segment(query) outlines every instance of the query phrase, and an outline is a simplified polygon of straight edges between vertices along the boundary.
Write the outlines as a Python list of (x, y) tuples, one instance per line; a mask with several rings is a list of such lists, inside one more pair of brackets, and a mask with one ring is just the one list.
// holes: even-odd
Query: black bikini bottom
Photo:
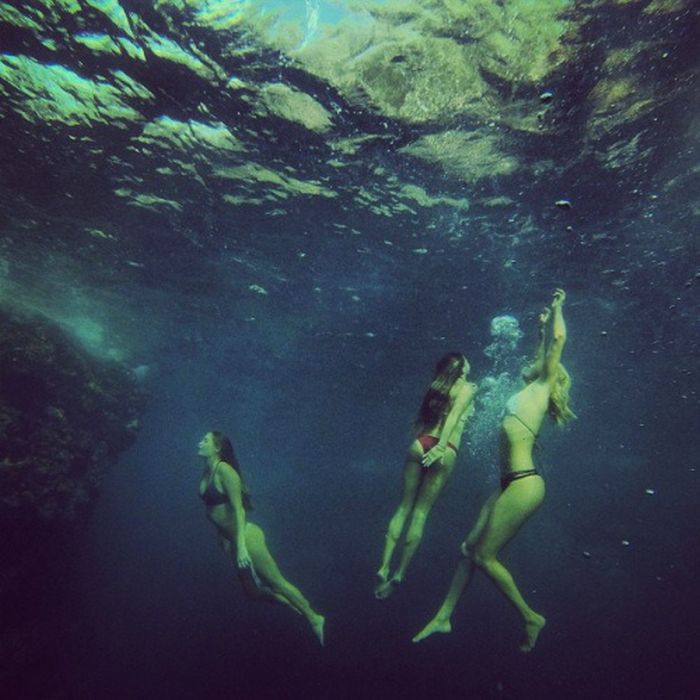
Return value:
[(526, 469), (528, 470), (514, 471), (510, 472), (502, 476), (500, 480), (501, 489), (502, 493), (513, 481), (527, 477), (537, 475), (538, 473), (536, 469)]

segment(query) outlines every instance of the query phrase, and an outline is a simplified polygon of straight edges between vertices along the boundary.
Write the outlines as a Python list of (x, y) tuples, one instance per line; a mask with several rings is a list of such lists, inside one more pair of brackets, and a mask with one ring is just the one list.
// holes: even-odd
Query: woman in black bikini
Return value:
[[(451, 632), (451, 615), (477, 567), (487, 574), (520, 614), (525, 626), (525, 633), (519, 649), (524, 652), (531, 652), (546, 620), (527, 605), (509, 572), (496, 557), (541, 504), (545, 493), (544, 481), (535, 468), (532, 453), (537, 435), (547, 412), (560, 426), (575, 416), (568, 405), (571, 379), (559, 360), (567, 337), (562, 308), (566, 293), (558, 288), (554, 293), (551, 309), (545, 309), (539, 317), (539, 342), (534, 363), (522, 373), (527, 385), (508, 400), (501, 424), (500, 441), (501, 489), (492, 495), (483, 507), (473, 528), (462, 545), (462, 555), (447, 595), (437, 614), (412, 641), (417, 642), (436, 632)], [(552, 319), (552, 340), (545, 355), (545, 326), (551, 315)]]
[(247, 520), (247, 511), (252, 508), (250, 496), (241, 478), (240, 468), (229, 439), (219, 432), (208, 432), (199, 444), (199, 455), (206, 460), (205, 470), (200, 483), (199, 493), (207, 509), (207, 517), (217, 528), (220, 542), (225, 551), (235, 553), (240, 578), (247, 593), (257, 599), (282, 603), (305, 617), (322, 645), (324, 644), (324, 617), (314, 611), (299, 590), (284, 578), (266, 546), (264, 533), (260, 527)]
[[(424, 396), (415, 426), (416, 437), (409, 449), (404, 467), (403, 494), (400, 504), (389, 523), (381, 565), (377, 573), (378, 581), (375, 590), (375, 598), (382, 600), (388, 598), (404, 578), (408, 566), (421, 540), (427, 516), (452, 472), (463, 432), (468, 409), (473, 399), (476, 386), (466, 381), (470, 365), (461, 353), (448, 353), (438, 362), (432, 384)], [(409, 522), (399, 564), (393, 575), (389, 576), (390, 564), (395, 548), (407, 521)]]

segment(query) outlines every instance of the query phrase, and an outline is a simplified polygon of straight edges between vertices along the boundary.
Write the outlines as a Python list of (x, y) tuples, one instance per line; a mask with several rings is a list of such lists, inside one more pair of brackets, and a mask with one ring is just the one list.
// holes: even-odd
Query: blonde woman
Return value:
[[(380, 600), (388, 598), (402, 582), (409, 564), (421, 541), (427, 517), (453, 470), (469, 409), (477, 386), (465, 380), (471, 366), (462, 353), (448, 353), (441, 358), (436, 367), (432, 383), (424, 395), (415, 425), (415, 438), (408, 449), (403, 474), (403, 489), (401, 501), (389, 524), (381, 564), (377, 574), (375, 597)], [(391, 559), (406, 524), (407, 528), (401, 552), (400, 561), (394, 573), (390, 576)]]
[[(561, 288), (554, 292), (551, 308), (544, 309), (539, 318), (539, 341), (534, 363), (522, 372), (527, 385), (508, 400), (501, 422), (500, 441), (501, 488), (488, 499), (461, 548), (463, 557), (459, 562), (446, 598), (435, 616), (412, 640), (416, 643), (436, 632), (447, 633), (451, 631), (451, 615), (477, 567), (488, 576), (520, 615), (525, 629), (519, 649), (525, 653), (532, 650), (546, 621), (544, 617), (530, 608), (522, 596), (510, 573), (498, 558), (499, 553), (540, 506), (545, 494), (545, 484), (533, 461), (533, 449), (544, 418), (548, 414), (560, 426), (576, 416), (568, 405), (571, 379), (560, 361), (566, 338), (566, 328), (563, 313), (565, 293)], [(545, 354), (545, 326), (552, 317), (552, 340)]]
[(201, 480), (199, 492), (206, 508), (208, 518), (216, 526), (220, 541), (225, 551), (234, 553), (240, 578), (246, 592), (256, 599), (281, 603), (291, 608), (306, 618), (319, 641), (323, 646), (325, 618), (313, 610), (299, 589), (284, 578), (267, 547), (264, 534), (261, 528), (248, 520), (247, 514), (252, 508), (251, 497), (242, 479), (240, 467), (229, 438), (219, 432), (213, 431), (207, 433), (200, 442), (198, 454), (205, 459), (205, 470)]

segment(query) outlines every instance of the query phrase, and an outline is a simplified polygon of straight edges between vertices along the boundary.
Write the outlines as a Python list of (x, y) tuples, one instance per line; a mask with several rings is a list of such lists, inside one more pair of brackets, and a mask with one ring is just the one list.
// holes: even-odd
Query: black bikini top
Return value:
[(228, 504), (230, 500), (227, 494), (220, 492), (216, 487), (214, 483), (215, 472), (221, 462), (218, 462), (213, 469), (205, 491), (199, 495), (207, 507), (212, 507), (220, 505)]

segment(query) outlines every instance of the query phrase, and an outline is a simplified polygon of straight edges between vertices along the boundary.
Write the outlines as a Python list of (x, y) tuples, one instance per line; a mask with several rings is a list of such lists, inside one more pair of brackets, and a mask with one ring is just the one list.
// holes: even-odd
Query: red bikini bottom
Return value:
[[(420, 443), (425, 454), (427, 452), (439, 443), (439, 438), (425, 434), (418, 437), (417, 439)], [(453, 443), (448, 442), (446, 447), (451, 448), (457, 455), (457, 449)]]

